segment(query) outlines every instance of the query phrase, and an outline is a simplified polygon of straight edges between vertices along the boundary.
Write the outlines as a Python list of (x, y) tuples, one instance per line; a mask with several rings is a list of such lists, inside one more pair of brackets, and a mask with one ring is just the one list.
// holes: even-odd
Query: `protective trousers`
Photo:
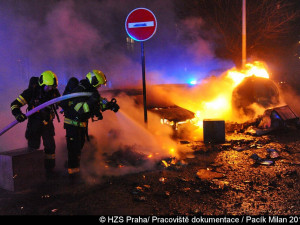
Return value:
[(68, 153), (68, 170), (69, 174), (71, 174), (79, 172), (80, 167), (80, 163), (81, 151), (83, 147), (85, 142), (86, 128), (84, 127), (80, 127), (71, 125), (67, 125), (65, 124), (66, 133), (66, 137)]
[(41, 141), (41, 137), (43, 141), (45, 155), (44, 164), (46, 170), (52, 170), (55, 166), (55, 150), (56, 148), (54, 136), (55, 136), (54, 126), (52, 121), (49, 121), (46, 125), (39, 117), (35, 117), (33, 116), (28, 118), (27, 128), (26, 131), (25, 136), (28, 142), (28, 147), (32, 149), (39, 149), (40, 147)]

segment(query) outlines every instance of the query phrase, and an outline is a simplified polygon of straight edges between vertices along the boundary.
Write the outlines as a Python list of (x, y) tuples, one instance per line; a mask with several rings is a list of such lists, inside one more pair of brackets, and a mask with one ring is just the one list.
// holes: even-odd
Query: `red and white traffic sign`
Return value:
[(149, 39), (155, 34), (157, 27), (157, 21), (155, 16), (149, 9), (143, 8), (137, 8), (130, 12), (126, 19), (125, 24), (125, 28), (127, 32), (128, 35), (133, 39), (137, 41), (145, 41)]

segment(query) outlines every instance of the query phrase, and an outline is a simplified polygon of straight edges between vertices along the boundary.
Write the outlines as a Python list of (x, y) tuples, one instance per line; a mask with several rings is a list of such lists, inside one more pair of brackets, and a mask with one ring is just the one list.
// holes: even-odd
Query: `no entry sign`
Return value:
[(125, 22), (125, 28), (128, 35), (133, 39), (137, 41), (140, 41), (141, 45), (142, 72), (143, 84), (143, 91), (144, 113), (144, 120), (147, 125), (147, 113), (146, 92), (146, 88), (145, 65), (144, 45), (144, 41), (145, 41), (149, 39), (155, 34), (157, 26), (157, 22), (156, 18), (153, 13), (149, 10), (145, 8), (136, 8), (128, 14), (128, 15)]
[(127, 32), (128, 35), (133, 39), (137, 41), (145, 41), (149, 39), (155, 34), (157, 26), (157, 21), (155, 15), (149, 10), (145, 8), (137, 8), (130, 12), (126, 19), (125, 24), (125, 28)]

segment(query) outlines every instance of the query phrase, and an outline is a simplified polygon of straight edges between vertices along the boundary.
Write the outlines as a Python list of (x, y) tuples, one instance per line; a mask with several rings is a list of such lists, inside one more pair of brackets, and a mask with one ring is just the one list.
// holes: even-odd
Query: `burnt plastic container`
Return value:
[(210, 119), (206, 119), (204, 120), (203, 121), (203, 137), (204, 143), (225, 143), (225, 121), (223, 120), (216, 120)]

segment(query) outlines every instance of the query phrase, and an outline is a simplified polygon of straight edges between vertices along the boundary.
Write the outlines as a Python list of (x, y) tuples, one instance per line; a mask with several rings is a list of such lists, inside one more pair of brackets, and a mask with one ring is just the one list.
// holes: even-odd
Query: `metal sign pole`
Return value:
[(141, 42), (141, 57), (142, 65), (143, 93), (144, 115), (144, 121), (147, 126), (147, 112), (146, 93), (146, 89), (145, 66), (144, 44), (144, 40), (145, 41), (149, 39), (155, 34), (157, 26), (157, 21), (155, 15), (149, 10), (145, 8), (137, 8), (130, 12), (127, 17), (125, 23), (125, 28), (128, 35), (133, 39)]
[(143, 85), (143, 95), (144, 111), (144, 121), (147, 125), (147, 111), (146, 94), (146, 86), (145, 69), (145, 63), (144, 46), (144, 41), (141, 41), (141, 52), (142, 68)]

